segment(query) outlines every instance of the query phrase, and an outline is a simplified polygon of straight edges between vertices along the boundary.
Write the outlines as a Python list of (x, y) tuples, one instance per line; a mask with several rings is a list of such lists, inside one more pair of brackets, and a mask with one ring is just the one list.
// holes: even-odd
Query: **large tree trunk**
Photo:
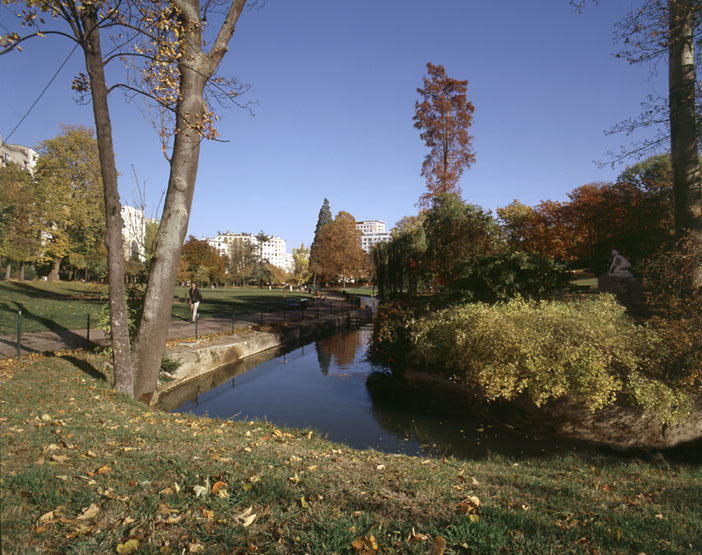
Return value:
[(19, 270), (18, 281), (22, 282), (23, 280), (24, 282), (24, 276), (25, 264), (22, 260), (19, 264)]
[(110, 316), (114, 370), (114, 385), (116, 390), (134, 396), (134, 367), (131, 355), (124, 281), (124, 264), (122, 230), (123, 224), (112, 138), (111, 122), (107, 100), (107, 91), (98, 25), (97, 13), (94, 7), (85, 9), (82, 18), (86, 32), (83, 45), (86, 65), (90, 80), (93, 110), (97, 136), (104, 193), (106, 224), (105, 240), (108, 253), (108, 277)]
[(187, 229), (197, 173), (202, 129), (207, 111), (207, 106), (203, 96), (205, 85), (219, 64), (224, 55), (246, 0), (233, 0), (210, 53), (205, 55), (202, 50), (201, 23), (198, 0), (172, 0), (179, 10), (183, 28), (179, 45), (181, 55), (178, 64), (180, 73), (178, 101), (176, 107), (176, 126), (168, 187), (161, 223), (157, 234), (155, 254), (147, 287), (143, 313), (134, 347), (134, 354), (138, 373), (135, 385), (135, 396), (146, 402), (150, 401), (157, 385), (159, 371), (167, 336), (180, 254)]
[(676, 235), (682, 236), (687, 229), (698, 233), (702, 233), (702, 187), (700, 175), (699, 152), (697, 142), (695, 112), (695, 77), (694, 54), (693, 19), (694, 15), (693, 0), (669, 0), (669, 23), (670, 27), (669, 56), (669, 93), (671, 136), (671, 155), (673, 174), (674, 208)]
[(4, 280), (7, 281), (11, 279), (11, 272), (12, 266), (10, 262), (8, 262), (5, 268), (5, 273)]
[(47, 277), (47, 281), (59, 281), (60, 279), (59, 273), (60, 267), (60, 260), (54, 260), (52, 263), (52, 267)]

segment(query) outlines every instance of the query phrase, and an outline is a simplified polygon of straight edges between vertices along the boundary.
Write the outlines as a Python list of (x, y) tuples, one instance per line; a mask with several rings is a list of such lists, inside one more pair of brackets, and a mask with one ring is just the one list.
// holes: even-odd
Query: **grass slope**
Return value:
[(311, 430), (281, 429), (267, 423), (222, 421), (159, 412), (111, 391), (100, 356), (69, 352), (60, 357), (0, 362), (0, 511), (3, 553), (67, 552), (74, 553), (170, 553), (193, 552), (216, 553), (540, 553), (686, 553), (702, 551), (702, 468), (672, 465), (662, 459), (651, 462), (605, 458), (550, 457), (514, 459), (495, 457), (481, 460), (423, 459), (356, 450), (328, 442)]

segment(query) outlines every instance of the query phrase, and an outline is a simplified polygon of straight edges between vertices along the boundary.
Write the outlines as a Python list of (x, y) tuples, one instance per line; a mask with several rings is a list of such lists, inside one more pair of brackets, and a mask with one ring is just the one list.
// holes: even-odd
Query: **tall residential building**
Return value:
[(143, 210), (126, 205), (122, 205), (121, 214), (123, 221), (123, 227), (122, 231), (124, 246), (124, 255), (126, 260), (138, 260), (143, 262), (145, 258), (146, 222)]
[(39, 156), (37, 152), (26, 146), (4, 143), (0, 135), (0, 167), (6, 166), (11, 162), (17, 163), (21, 167), (29, 171), (33, 171), (34, 167)]
[(361, 246), (365, 252), (370, 253), (374, 245), (381, 242), (389, 242), (391, 237), (390, 233), (385, 231), (385, 222), (378, 220), (365, 220), (356, 223), (356, 228), (362, 232), (361, 242)]
[(263, 259), (268, 261), (269, 263), (286, 271), (290, 271), (294, 268), (294, 263), (292, 255), (286, 252), (286, 241), (280, 237), (274, 236), (267, 241), (263, 243), (262, 248), (259, 248), (259, 240), (254, 236), (247, 233), (237, 233), (228, 232), (216, 235), (214, 238), (203, 238), (210, 246), (214, 247), (220, 255), (228, 257), (230, 253), (230, 246), (236, 242), (243, 242), (255, 246), (257, 255), (260, 253)]

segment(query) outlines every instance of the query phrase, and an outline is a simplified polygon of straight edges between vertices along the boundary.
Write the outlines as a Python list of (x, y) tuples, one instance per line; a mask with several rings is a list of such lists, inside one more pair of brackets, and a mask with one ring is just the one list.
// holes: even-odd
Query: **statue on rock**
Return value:
[(616, 277), (630, 278), (635, 276), (630, 272), (631, 264), (625, 257), (620, 254), (614, 249), (612, 252), (613, 259), (608, 272), (608, 275)]

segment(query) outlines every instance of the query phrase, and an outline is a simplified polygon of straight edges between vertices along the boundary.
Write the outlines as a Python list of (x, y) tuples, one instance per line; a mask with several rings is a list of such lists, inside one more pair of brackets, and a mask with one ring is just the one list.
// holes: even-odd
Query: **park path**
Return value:
[[(261, 312), (231, 316), (216, 316), (200, 318), (196, 324), (186, 320), (172, 320), (169, 325), (168, 339), (187, 338), (218, 333), (231, 333), (234, 328), (246, 328), (256, 325), (321, 318), (334, 314), (348, 311), (357, 307), (353, 304), (345, 301), (343, 295), (332, 295), (317, 299), (311, 299), (311, 304), (305, 309), (293, 306), (284, 311), (274, 312)], [(33, 353), (43, 353), (104, 345), (108, 342), (104, 332), (98, 329), (82, 329), (70, 329), (57, 327), (54, 331), (21, 333), (20, 357)], [(17, 334), (0, 335), (0, 359), (18, 357)]]

